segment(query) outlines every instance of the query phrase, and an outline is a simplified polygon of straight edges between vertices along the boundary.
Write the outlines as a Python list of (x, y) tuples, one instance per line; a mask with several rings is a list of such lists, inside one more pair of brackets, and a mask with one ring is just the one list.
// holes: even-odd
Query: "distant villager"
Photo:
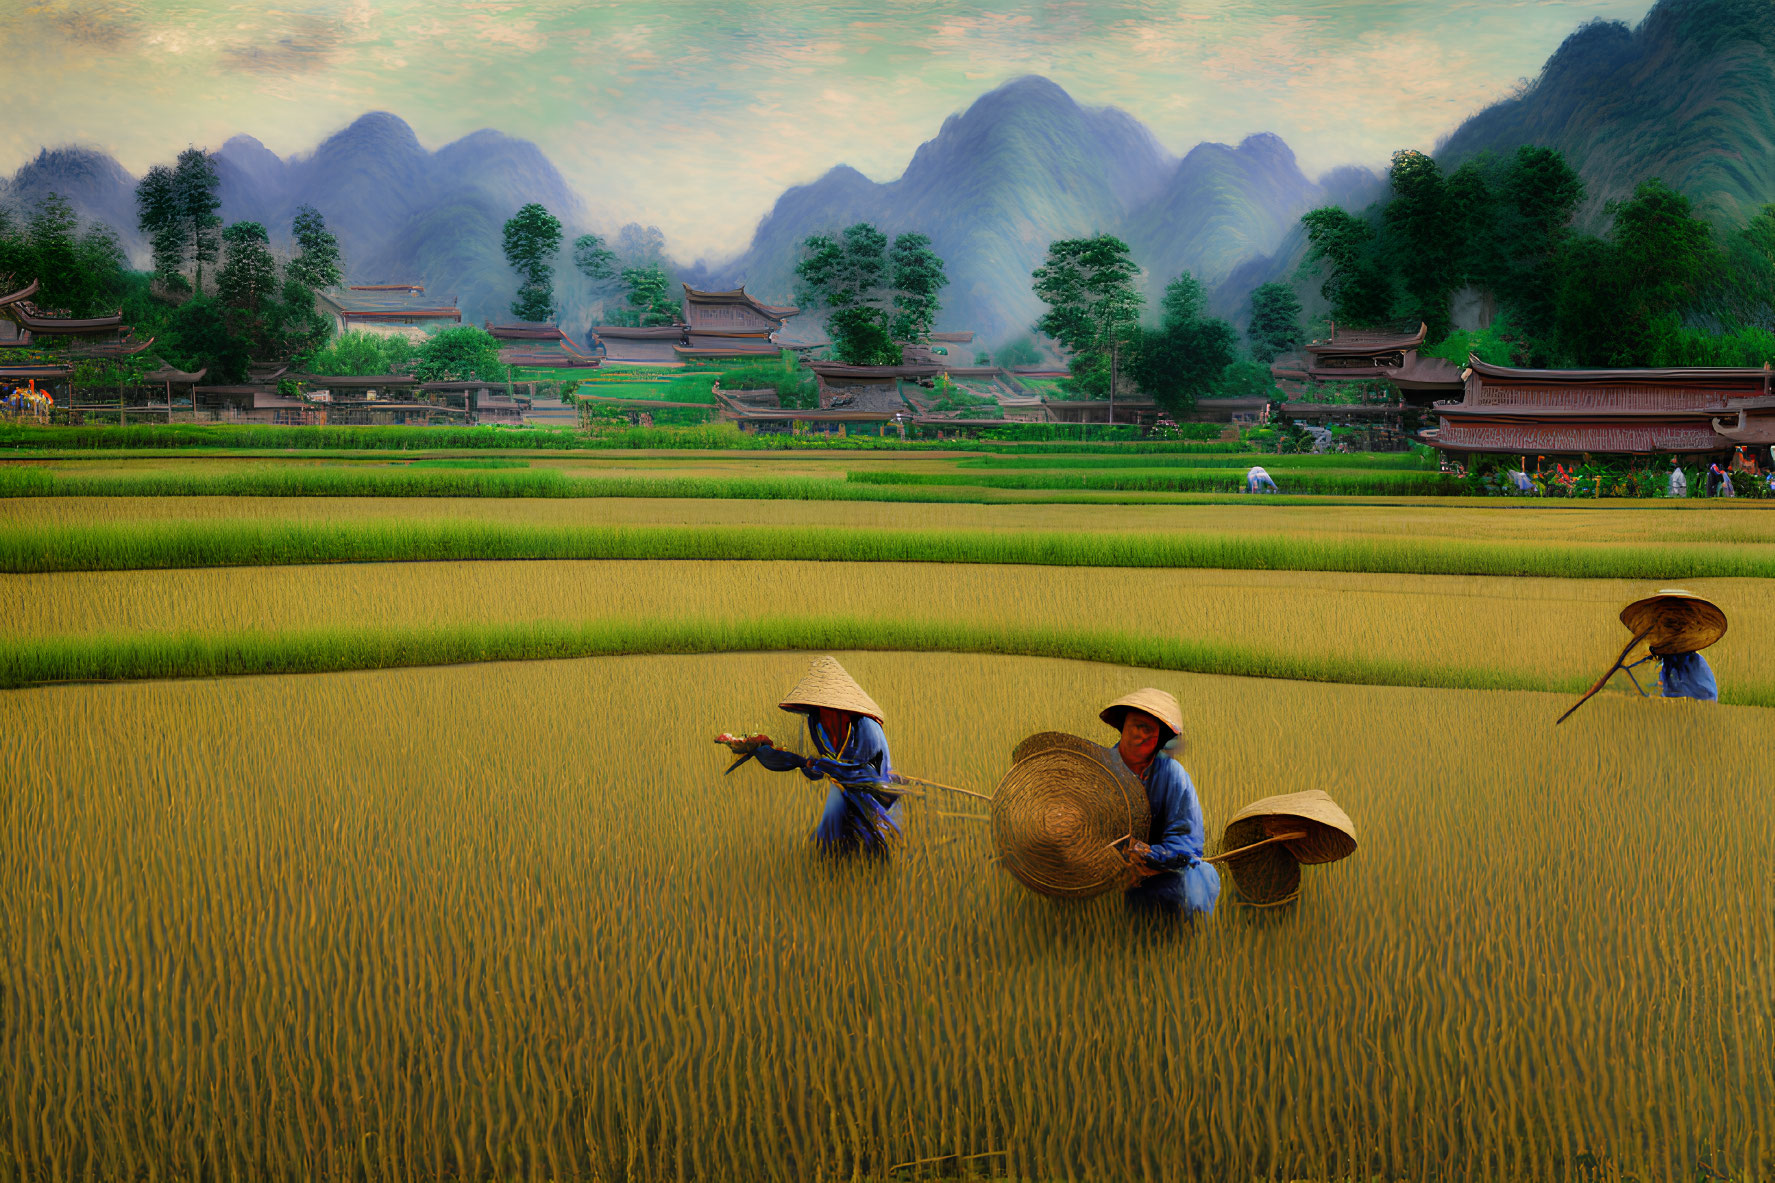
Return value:
[(1688, 487), (1686, 476), (1677, 459), (1672, 458), (1672, 470), (1669, 480), (1669, 496), (1675, 498), (1686, 498)]
[(1265, 469), (1260, 466), (1254, 466), (1247, 472), (1247, 487), (1246, 492), (1253, 493), (1262, 488), (1272, 492), (1279, 492), (1277, 486)]

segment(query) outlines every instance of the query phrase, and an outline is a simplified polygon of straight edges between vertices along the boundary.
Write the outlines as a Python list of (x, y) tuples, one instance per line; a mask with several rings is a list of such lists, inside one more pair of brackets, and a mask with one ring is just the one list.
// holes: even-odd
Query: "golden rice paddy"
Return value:
[(1298, 535), (1318, 539), (1381, 537), (1557, 543), (1568, 542), (1775, 544), (1775, 509), (1748, 502), (1739, 505), (1612, 502), (1570, 507), (1504, 502), (1489, 505), (1449, 504), (1449, 499), (1389, 500), (1387, 504), (1287, 505), (1239, 500), (1197, 505), (1055, 505), (828, 502), (670, 498), (549, 499), (513, 498), (32, 497), (0, 500), (0, 526), (81, 525), (139, 521), (231, 521), (317, 523), (383, 521), (569, 525), (840, 526), (967, 531), (1200, 532)]
[[(1657, 589), (1653, 584), (1629, 581), (1295, 572), (923, 564), (648, 560), (407, 563), (12, 575), (0, 584), (0, 639), (92, 634), (278, 632), (344, 627), (418, 627), (476, 623), (589, 620), (755, 620), (794, 614), (1105, 630), (1143, 636), (1213, 640), (1271, 653), (1382, 661), (1417, 667), (1495, 670), (1558, 681), (1599, 676), (1629, 635), (1616, 617), (1621, 606)], [(1687, 580), (1683, 586), (1724, 606), (1732, 628), (1706, 655), (1723, 686), (1773, 685), (1766, 638), (1775, 635), (1775, 583), (1758, 579)]]
[(775, 1180), (882, 1178), (895, 1165), (961, 1155), (1025, 1179), (1581, 1178), (1583, 1163), (1649, 1180), (1774, 1168), (1775, 914), (1768, 865), (1775, 821), (1766, 799), (1767, 713), (1679, 700), (1598, 699), (1556, 731), (1548, 695), (1390, 689), (1222, 679), (1025, 658), (839, 654), (885, 711), (896, 767), (943, 782), (990, 790), (1018, 738), (1048, 728), (1109, 740), (1095, 709), (1131, 686), (1160, 685), (1184, 702), (1191, 771), (1213, 835), (1237, 807), (1266, 794), (1325, 788), (1355, 820), (1361, 847), (1345, 862), (1307, 869), (1297, 905), (1253, 912), (1230, 897), (1192, 931), (1158, 935), (1129, 922), (1114, 897), (1070, 905), (1031, 896), (990, 865), (986, 829), (941, 794), (911, 802), (904, 845), (887, 867), (828, 867), (807, 845), (825, 787), (748, 765), (725, 779), (715, 731), (754, 727), (806, 747), (774, 703), (807, 666), (807, 654), (621, 658), (278, 678), (47, 688), (0, 695), (0, 1178)]

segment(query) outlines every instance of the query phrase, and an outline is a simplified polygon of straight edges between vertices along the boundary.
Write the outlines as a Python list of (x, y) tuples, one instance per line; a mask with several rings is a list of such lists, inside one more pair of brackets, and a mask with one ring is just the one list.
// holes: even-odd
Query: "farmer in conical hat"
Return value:
[(1221, 887), (1217, 868), (1202, 861), (1205, 835), (1202, 811), (1190, 776), (1169, 753), (1181, 740), (1183, 724), (1179, 705), (1172, 694), (1146, 687), (1119, 698), (1101, 711), (1099, 718), (1122, 734), (1115, 751), (1126, 767), (1145, 784), (1151, 810), (1150, 843), (1131, 839), (1127, 851), (1133, 881), (1125, 895), (1129, 908), (1166, 917), (1187, 917), (1212, 911)]
[(832, 786), (813, 837), (817, 845), (830, 853), (886, 855), (890, 836), (897, 833), (901, 812), (898, 795), (871, 791), (871, 786), (886, 786), (893, 776), (881, 709), (833, 657), (817, 657), (803, 678), (779, 705), (782, 710), (805, 715), (814, 754), (800, 771), (810, 779), (830, 778)]
[(1647, 661), (1659, 661), (1658, 681), (1664, 697), (1687, 697), (1703, 701), (1718, 701), (1717, 682), (1709, 664), (1698, 650), (1714, 644), (1726, 631), (1726, 616), (1715, 604), (1684, 590), (1671, 588), (1627, 605), (1619, 615), (1622, 622), (1637, 633), (1656, 624), (1656, 630), (1650, 635), (1651, 649), (1647, 656), (1622, 667), (1630, 672)]

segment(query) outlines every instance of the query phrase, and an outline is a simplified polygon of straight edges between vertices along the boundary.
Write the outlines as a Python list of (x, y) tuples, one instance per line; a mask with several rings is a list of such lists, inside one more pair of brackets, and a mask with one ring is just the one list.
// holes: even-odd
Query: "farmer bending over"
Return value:
[(1253, 493), (1264, 487), (1273, 492), (1279, 492), (1278, 488), (1265, 469), (1260, 466), (1253, 466), (1247, 473), (1247, 493)]
[(760, 763), (777, 772), (797, 768), (810, 780), (826, 778), (833, 782), (813, 837), (817, 846), (829, 853), (887, 855), (890, 836), (898, 834), (901, 807), (898, 794), (884, 791), (893, 773), (880, 708), (831, 656), (817, 657), (805, 676), (779, 705), (783, 711), (805, 715), (814, 756), (803, 758), (795, 753), (766, 748), (756, 753)]
[(1218, 870), (1200, 860), (1204, 847), (1204, 819), (1192, 781), (1180, 764), (1163, 750), (1181, 737), (1181, 710), (1173, 695), (1149, 687), (1122, 697), (1101, 711), (1099, 718), (1122, 733), (1116, 752), (1125, 766), (1145, 785), (1151, 812), (1150, 832), (1157, 839), (1151, 844), (1133, 838), (1126, 850), (1133, 882), (1124, 894), (1130, 910), (1171, 918), (1211, 912), (1221, 889)]

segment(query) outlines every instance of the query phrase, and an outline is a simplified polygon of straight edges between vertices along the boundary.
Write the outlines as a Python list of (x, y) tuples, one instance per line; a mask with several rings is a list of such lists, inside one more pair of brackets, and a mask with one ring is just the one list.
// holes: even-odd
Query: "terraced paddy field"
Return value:
[(398, 521), (548, 526), (635, 526), (796, 527), (938, 530), (949, 532), (1055, 531), (1069, 533), (1219, 533), (1325, 539), (1366, 537), (1515, 542), (1528, 544), (1571, 543), (1775, 545), (1775, 507), (1754, 503), (1601, 501), (1593, 503), (1410, 498), (1298, 505), (1266, 498), (1202, 497), (1189, 504), (1095, 504), (1073, 505), (882, 503), (691, 497), (550, 498), (478, 497), (261, 497), (225, 496), (134, 497), (51, 497), (0, 498), (0, 525), (57, 527), (142, 522), (356, 523)]
[(990, 864), (986, 829), (940, 793), (910, 802), (903, 849), (885, 867), (828, 867), (806, 844), (825, 787), (747, 767), (724, 779), (714, 730), (793, 732), (773, 703), (807, 666), (806, 654), (615, 658), (294, 677), (45, 688), (0, 694), (0, 921), (10, 952), (0, 963), (0, 1173), (12, 1178), (851, 1179), (953, 1155), (1027, 1179), (1547, 1179), (1630, 1174), (1641, 1179), (1747, 1177), (1775, 1166), (1775, 1081), (1763, 1052), (1775, 1037), (1775, 925), (1767, 863), (1775, 822), (1742, 758), (1767, 749), (1766, 711), (1680, 701), (1599, 700), (1556, 731), (1551, 695), (1312, 685), (1006, 657), (839, 652), (884, 709), (896, 767), (947, 783), (990, 790), (1017, 739), (1048, 727), (1108, 740), (1095, 708), (1132, 686), (1155, 684), (1178, 695), (1210, 834), (1241, 804), (1271, 793), (1323, 787), (1350, 812), (1361, 844), (1343, 863), (1308, 869), (1298, 904), (1258, 912), (1230, 897), (1192, 930), (1165, 936), (1128, 921), (1113, 897), (1069, 905), (1032, 897)]
[[(110, 495), (0, 497), (0, 862), (0, 1178), (774, 1180), (906, 1183), (976, 1168), (1017, 1180), (1750, 1179), (1775, 1177), (1775, 994), (1764, 987), (1775, 942), (1774, 821), (1757, 778), (1775, 728), (1775, 508), (1753, 503), (1290, 497), (982, 487), (966, 480), (1025, 473), (1026, 458), (828, 453), (495, 455), (54, 458), (47, 468)], [(1052, 728), (1109, 741), (1095, 708), (1135, 685), (1177, 693), (1211, 839), (1243, 803), (1323, 787), (1357, 822), (1358, 853), (1308, 872), (1298, 904), (1257, 911), (1228, 894), (1192, 931), (1165, 936), (1128, 921), (1114, 897), (1073, 905), (1031, 897), (992, 864), (981, 802), (934, 791), (912, 801), (902, 849), (887, 867), (829, 866), (806, 843), (826, 786), (726, 764), (716, 730), (763, 730), (805, 748), (775, 703), (817, 652), (835, 652), (885, 709), (897, 768), (990, 792), (1016, 740)], [(1725, 606), (1732, 627), (1709, 652), (1723, 702), (1641, 699), (1623, 677), (1558, 728), (1554, 721), (1626, 641), (1619, 606), (1674, 581)], [(1061, 475), (1213, 471), (1183, 457), (1090, 457), (1037, 470)], [(352, 495), (190, 495), (296, 473)], [(921, 474), (956, 484), (871, 484), (850, 474)], [(144, 477), (174, 495), (118, 496)]]
[[(0, 585), (0, 638), (26, 650), (45, 642), (160, 636), (239, 637), (243, 646), (311, 646), (340, 631), (485, 636), (528, 623), (576, 627), (593, 621), (642, 645), (647, 637), (700, 622), (709, 625), (709, 647), (722, 647), (719, 628), (737, 623), (842, 618), (864, 640), (873, 632), (883, 645), (949, 644), (989, 650), (1116, 633), (1131, 644), (1191, 642), (1239, 670), (1409, 684), (1583, 690), (1627, 639), (1614, 613), (1647, 590), (1644, 582), (1315, 572), (1135, 569), (912, 563), (630, 561), (626, 560), (369, 564), (16, 574)], [(1688, 588), (1730, 608), (1732, 628), (1707, 654), (1730, 701), (1775, 705), (1766, 638), (1775, 635), (1775, 580), (1690, 580)], [(1624, 676), (1615, 692), (1634, 693)]]

